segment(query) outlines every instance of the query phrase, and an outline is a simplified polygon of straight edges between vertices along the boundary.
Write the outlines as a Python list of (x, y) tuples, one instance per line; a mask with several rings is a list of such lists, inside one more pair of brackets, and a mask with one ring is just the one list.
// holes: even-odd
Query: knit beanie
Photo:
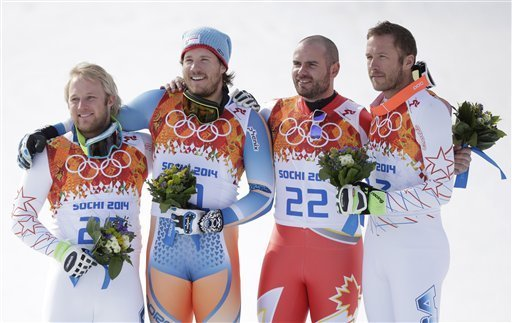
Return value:
[(201, 27), (190, 30), (184, 33), (182, 37), (183, 43), (183, 49), (181, 55), (182, 60), (187, 51), (196, 48), (204, 48), (209, 50), (218, 57), (227, 69), (231, 53), (231, 41), (229, 36), (211, 27)]

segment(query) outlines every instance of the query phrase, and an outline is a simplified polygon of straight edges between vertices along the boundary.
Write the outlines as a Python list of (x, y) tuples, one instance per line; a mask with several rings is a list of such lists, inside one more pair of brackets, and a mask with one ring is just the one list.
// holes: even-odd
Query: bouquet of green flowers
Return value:
[(181, 169), (174, 165), (172, 167), (165, 170), (155, 179), (147, 181), (152, 198), (152, 201), (159, 203), (161, 212), (164, 213), (172, 207), (187, 209), (189, 205), (188, 201), (192, 195), (196, 193), (196, 178), (192, 173), (189, 166), (184, 167)]
[(108, 273), (111, 279), (115, 279), (121, 272), (124, 260), (133, 266), (129, 254), (134, 250), (131, 246), (131, 242), (136, 236), (134, 232), (128, 230), (129, 223), (126, 218), (116, 217), (114, 218), (107, 218), (103, 227), (101, 227), (99, 222), (92, 216), (88, 221), (86, 229), (92, 238), (95, 245), (91, 252), (93, 258), (101, 265), (108, 267)]
[(376, 162), (370, 162), (365, 150), (361, 148), (347, 147), (341, 150), (333, 148), (318, 159), (321, 167), (319, 174), (320, 179), (325, 180), (329, 179), (331, 184), (339, 189), (348, 184), (356, 184), (369, 176), (376, 166)]
[[(493, 146), (497, 140), (507, 135), (502, 130), (498, 129), (497, 124), (501, 120), (499, 116), (494, 116), (490, 111), (485, 111), (482, 104), (478, 103), (471, 103), (464, 101), (455, 112), (456, 118), (455, 124), (452, 127), (454, 145), (460, 145), (464, 147), (469, 147), (475, 153), (500, 170), (501, 179), (506, 179), (505, 174), (492, 158), (482, 151)], [(454, 187), (463, 188), (467, 187), (468, 171), (467, 171), (456, 176)]]
[(498, 128), (496, 124), (501, 120), (499, 116), (493, 116), (490, 111), (484, 111), (483, 105), (479, 103), (471, 103), (464, 101), (459, 107), (455, 113), (456, 117), (456, 121), (452, 128), (454, 144), (458, 145), (474, 147), (483, 150), (487, 149), (494, 145), (498, 140), (507, 134)]

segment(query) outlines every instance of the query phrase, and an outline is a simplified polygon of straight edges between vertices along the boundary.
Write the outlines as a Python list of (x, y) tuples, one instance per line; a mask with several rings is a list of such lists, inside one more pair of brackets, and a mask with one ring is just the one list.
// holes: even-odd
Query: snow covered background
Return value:
[[(28, 2), (2, 1), (1, 142), (1, 320), (6, 321), (40, 321), (45, 280), (51, 259), (29, 249), (10, 232), (10, 214), (17, 187), (22, 175), (15, 162), (18, 143), (23, 134), (44, 125), (66, 119), (68, 115), (62, 92), (70, 70), (77, 62), (88, 61), (101, 65), (115, 77), (122, 99), (127, 102), (144, 91), (158, 87), (181, 72), (179, 62), (181, 35), (185, 30), (204, 25), (218, 28), (231, 36), (233, 47), (230, 69), (236, 73), (235, 86), (251, 91), (261, 103), (273, 98), (295, 95), (291, 78), (292, 54), (297, 42), (308, 35), (321, 34), (333, 40), (340, 49), (341, 71), (335, 83), (336, 91), (366, 106), (376, 96), (367, 77), (365, 56), (366, 32), (379, 21), (388, 20), (404, 25), (414, 34), (418, 45), (418, 59), (427, 61), (438, 87), (434, 90), (453, 104), (466, 100), (482, 102), (493, 113), (503, 116), (502, 129), (510, 134), (511, 114), (511, 2), (477, 3), (439, 2), (309, 3), (267, 2), (263, 3), (211, 2), (178, 3), (160, 2), (139, 3), (133, 2)], [(451, 249), (450, 269), (444, 284), (441, 311), (441, 321), (511, 321), (511, 225), (510, 180), (500, 181), (498, 171), (474, 155), (467, 191), (456, 189), (449, 205), (443, 207), (443, 218)], [(272, 212), (240, 228), (240, 250), (242, 285), (242, 322), (256, 322), (256, 298), (260, 267), (273, 224)], [(510, 177), (510, 136), (507, 136), (488, 152)], [(150, 197), (146, 193), (141, 214), (144, 238), (147, 238)], [(361, 302), (358, 322), (367, 321)], [(246, 194), (245, 181), (241, 186), (240, 195)], [(46, 206), (41, 217), (49, 216)]]

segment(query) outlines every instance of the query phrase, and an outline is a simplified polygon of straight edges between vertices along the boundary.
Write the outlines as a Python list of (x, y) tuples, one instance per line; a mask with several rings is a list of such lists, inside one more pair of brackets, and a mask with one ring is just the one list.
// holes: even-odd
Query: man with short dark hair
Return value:
[(365, 236), (365, 250), (363, 272), (365, 308), (369, 321), (438, 322), (442, 282), (448, 270), (449, 260), (449, 247), (440, 216), (440, 206), (449, 202), (452, 192), (454, 175), (454, 154), (451, 125), (451, 107), (429, 90), (429, 79), (425, 76), (415, 81), (411, 74), (417, 56), (416, 43), (410, 31), (399, 25), (386, 21), (368, 30), (366, 53), (368, 72), (373, 88), (382, 92), (371, 105), (372, 120), (369, 133), (368, 153), (377, 163), (378, 167), (371, 175), (369, 181), (374, 188), (368, 190), (369, 219)]
[(312, 321), (355, 321), (361, 294), (363, 249), (358, 215), (351, 216), (339, 214), (336, 207), (336, 187), (318, 178), (320, 156), (331, 149), (342, 149), (348, 146), (361, 147), (367, 140), (366, 130), (369, 126), (370, 115), (363, 107), (337, 93), (334, 89), (334, 78), (338, 75), (340, 68), (337, 49), (334, 43), (324, 36), (314, 35), (300, 41), (293, 54), (292, 78), (298, 95), (274, 101), (270, 110), (261, 111), (267, 115), (273, 141), (276, 184), (275, 225), (263, 263), (258, 294), (258, 312), (260, 321), (305, 322), (309, 310)]

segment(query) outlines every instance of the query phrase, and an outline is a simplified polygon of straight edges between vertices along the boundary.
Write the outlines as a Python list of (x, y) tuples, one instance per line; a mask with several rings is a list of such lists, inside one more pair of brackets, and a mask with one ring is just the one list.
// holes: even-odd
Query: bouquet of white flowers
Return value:
[[(321, 167), (319, 174), (320, 179), (325, 180), (329, 179), (330, 183), (338, 189), (337, 198), (338, 198), (337, 205), (338, 211), (342, 214), (351, 214), (355, 210), (364, 211), (367, 207), (366, 195), (363, 193), (369, 190), (369, 186), (361, 181), (368, 177), (375, 168), (377, 163), (369, 161), (368, 156), (363, 148), (347, 147), (341, 150), (332, 149), (319, 158), (319, 164)], [(351, 197), (355, 194), (355, 200)]]
[[(498, 165), (483, 151), (491, 147), (500, 139), (507, 134), (497, 127), (500, 117), (494, 115), (489, 111), (485, 111), (483, 105), (479, 103), (471, 103), (464, 101), (455, 112), (456, 120), (452, 128), (453, 136), (453, 141), (455, 145), (460, 145), (464, 147), (470, 147), (472, 151), (483, 158), (491, 164), (499, 169), (501, 175), (501, 179), (506, 179), (505, 175)], [(468, 170), (464, 173), (457, 175), (454, 186), (456, 187), (465, 188), (467, 184), (468, 174)]]
[(113, 218), (107, 218), (103, 227), (101, 227), (99, 222), (95, 218), (91, 217), (88, 221), (86, 229), (89, 234), (93, 239), (95, 245), (91, 252), (93, 258), (100, 264), (108, 267), (108, 273), (111, 279), (115, 279), (120, 273), (122, 269), (124, 260), (133, 266), (129, 254), (134, 250), (131, 246), (131, 242), (136, 236), (134, 232), (128, 230), (129, 223), (126, 218), (117, 217)]
[(456, 113), (456, 121), (452, 128), (453, 134), (453, 140), (456, 145), (467, 145), (471, 147), (475, 147), (481, 150), (487, 149), (494, 145), (497, 140), (507, 135), (502, 130), (498, 129), (497, 124), (501, 120), (499, 116), (495, 116), (489, 111), (484, 111), (482, 103), (470, 103), (466, 101), (459, 105), (459, 107)]
[(320, 179), (325, 180), (329, 179), (331, 184), (339, 189), (348, 184), (356, 184), (369, 176), (376, 166), (376, 162), (370, 162), (365, 150), (361, 148), (349, 147), (339, 150), (332, 148), (330, 151), (319, 158), (319, 164), (321, 167), (319, 174)]

